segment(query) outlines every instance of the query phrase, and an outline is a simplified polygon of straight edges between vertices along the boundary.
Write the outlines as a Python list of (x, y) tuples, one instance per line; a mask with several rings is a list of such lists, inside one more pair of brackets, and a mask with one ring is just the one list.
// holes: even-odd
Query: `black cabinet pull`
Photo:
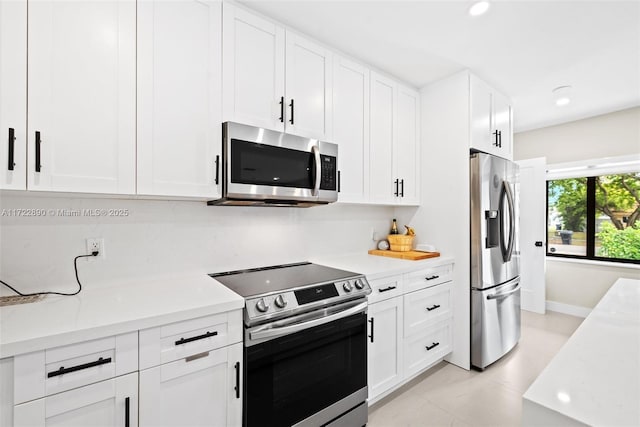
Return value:
[(374, 319), (373, 316), (370, 320), (369, 318), (369, 322), (371, 325), (371, 335), (368, 335), (369, 339), (370, 337), (370, 342), (373, 343), (374, 341)]
[(15, 129), (13, 128), (9, 128), (8, 131), (8, 170), (13, 171), (15, 166), (14, 159), (15, 137)]
[(428, 280), (433, 280), (439, 278), (439, 276), (438, 275), (435, 275), (431, 276), (425, 277), (425, 280), (430, 281)]
[(399, 195), (399, 179), (397, 179), (394, 181), (395, 189), (394, 196), (398, 197)]
[(389, 287), (381, 289), (378, 289), (380, 293), (386, 292), (391, 290), (396, 289), (396, 286), (389, 286)]
[(400, 193), (400, 197), (404, 197), (404, 179), (401, 179), (400, 182), (400, 189), (401, 187)]
[(290, 120), (289, 120), (291, 125), (295, 124), (294, 123), (294, 100), (292, 97), (291, 102), (289, 105), (291, 109), (291, 111)]
[(240, 362), (236, 362), (234, 368), (235, 366), (236, 380), (236, 384), (234, 388), (234, 389), (236, 393), (236, 398), (239, 399), (240, 397)]
[(541, 241), (536, 241), (535, 244), (536, 247), (541, 247), (543, 246), (543, 242)]
[(426, 348), (427, 352), (428, 351), (436, 347), (440, 344), (439, 342), (435, 342), (434, 344), (433, 342), (431, 346), (427, 345)]
[(284, 96), (281, 96), (279, 104), (280, 106), (280, 114), (279, 121), (282, 123), (284, 123)]
[(207, 338), (218, 335), (218, 331), (211, 332), (207, 331), (206, 333), (198, 336), (187, 338), (182, 338), (179, 340), (175, 341), (175, 345), (179, 345), (199, 340)]
[(431, 307), (426, 307), (427, 311), (431, 311), (441, 307), (440, 305), (435, 304)]
[(498, 131), (498, 147), (501, 148), (502, 148), (502, 132), (500, 131)]
[(216, 155), (215, 162), (215, 184), (218, 185), (219, 183), (219, 155)]
[(131, 398), (127, 397), (125, 399), (125, 427), (130, 427), (130, 399)]
[(61, 366), (58, 370), (47, 373), (47, 377), (49, 378), (62, 375), (73, 372), (111, 363), (112, 359), (108, 358), (105, 359), (101, 357), (97, 361), (86, 363), (87, 364), (77, 365), (69, 368), (65, 368)]
[(340, 192), (341, 192), (341, 173), (339, 170), (337, 173), (337, 191)]
[(37, 172), (41, 172), (41, 135), (40, 131), (36, 131), (35, 134), (35, 171)]

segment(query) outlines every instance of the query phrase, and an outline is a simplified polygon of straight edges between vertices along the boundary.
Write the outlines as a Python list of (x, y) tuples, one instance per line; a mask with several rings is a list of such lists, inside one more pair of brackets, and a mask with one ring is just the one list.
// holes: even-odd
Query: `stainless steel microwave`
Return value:
[(338, 146), (335, 144), (227, 121), (223, 126), (222, 169), (222, 198), (208, 202), (209, 205), (276, 206), (306, 207), (335, 202), (338, 196), (339, 178), (337, 167)]

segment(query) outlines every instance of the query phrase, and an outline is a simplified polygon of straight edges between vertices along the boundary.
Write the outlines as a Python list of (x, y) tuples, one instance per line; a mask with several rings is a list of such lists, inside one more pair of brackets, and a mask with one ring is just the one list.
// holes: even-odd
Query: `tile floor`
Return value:
[(449, 426), (519, 426), (521, 422), (521, 396), (584, 319), (549, 311), (545, 316), (523, 311), (521, 340), (514, 350), (483, 372), (467, 371), (456, 366), (443, 362), (370, 407), (368, 427)]

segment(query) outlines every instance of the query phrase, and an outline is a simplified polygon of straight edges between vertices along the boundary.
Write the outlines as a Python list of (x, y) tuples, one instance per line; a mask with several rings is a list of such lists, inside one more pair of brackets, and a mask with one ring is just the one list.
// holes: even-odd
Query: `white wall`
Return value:
[[(371, 236), (372, 229), (386, 234), (394, 210), (389, 207), (334, 205), (315, 207), (309, 209), (245, 207), (209, 207), (203, 202), (130, 200), (27, 196), (23, 192), (15, 196), (2, 193), (0, 208), (5, 214), (0, 218), (0, 278), (26, 292), (45, 290), (71, 291), (76, 287), (72, 261), (74, 256), (86, 253), (85, 237), (101, 237), (105, 239), (105, 260), (79, 260), (79, 275), (86, 288), (103, 285), (114, 279), (184, 271), (200, 271), (205, 273), (301, 261), (313, 256), (329, 254), (366, 251), (374, 246)], [(130, 215), (125, 217), (68, 217), (48, 215), (43, 217), (7, 216), (11, 209), (31, 209), (54, 210), (110, 209), (115, 208), (129, 209)]]
[[(514, 139), (514, 159), (519, 160), (546, 156), (548, 164), (636, 154), (640, 151), (640, 106), (604, 115), (531, 131), (515, 134)], [(613, 266), (609, 263), (588, 264), (548, 258), (545, 277), (546, 281), (547, 300), (582, 307), (593, 308), (618, 277), (640, 278), (640, 270), (631, 267)]]

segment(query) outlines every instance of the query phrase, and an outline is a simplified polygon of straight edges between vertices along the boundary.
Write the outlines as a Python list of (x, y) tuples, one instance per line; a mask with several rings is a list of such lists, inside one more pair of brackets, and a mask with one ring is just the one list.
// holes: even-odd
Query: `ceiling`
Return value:
[[(469, 16), (470, 1), (318, 1), (253, 1), (242, 1), (248, 6), (419, 88), (463, 69), (467, 68), (512, 99), (514, 106), (514, 131), (519, 132), (589, 117), (640, 105), (640, 1), (494, 1), (486, 14), (476, 17)], [(563, 107), (555, 106), (552, 89), (571, 84), (571, 103)]]

